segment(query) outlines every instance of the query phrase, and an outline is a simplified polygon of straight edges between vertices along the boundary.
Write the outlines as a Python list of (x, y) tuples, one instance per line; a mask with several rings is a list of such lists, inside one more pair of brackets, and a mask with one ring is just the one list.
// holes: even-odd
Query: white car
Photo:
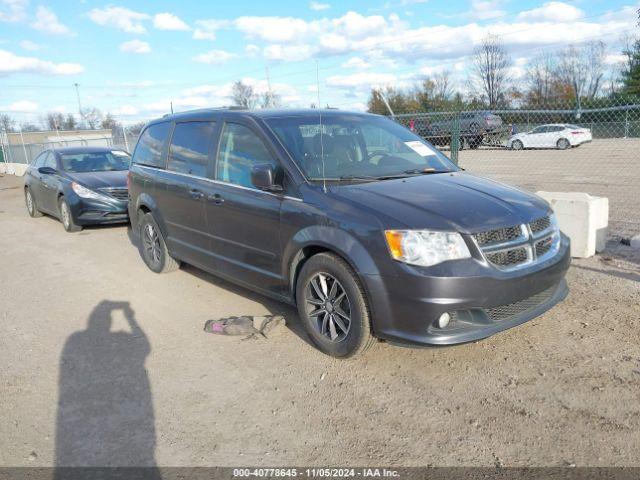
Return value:
[(570, 124), (545, 124), (537, 127), (530, 131), (513, 135), (507, 142), (506, 147), (511, 149), (520, 150), (527, 148), (556, 148), (562, 150), (577, 146), (592, 140), (592, 135), (590, 129), (585, 128)]

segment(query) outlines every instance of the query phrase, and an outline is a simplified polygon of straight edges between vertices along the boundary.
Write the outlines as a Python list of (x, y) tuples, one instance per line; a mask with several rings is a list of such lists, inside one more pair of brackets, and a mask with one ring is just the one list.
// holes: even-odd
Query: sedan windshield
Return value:
[(105, 151), (85, 153), (67, 154), (61, 154), (61, 161), (63, 170), (72, 173), (110, 171), (120, 171), (129, 169), (131, 157), (124, 151), (115, 150), (113, 151)]
[(348, 180), (361, 179), (368, 180), (392, 178), (411, 175), (456, 171), (457, 167), (444, 155), (431, 145), (397, 123), (383, 117), (332, 113), (321, 118), (319, 114), (271, 118), (265, 120), (287, 149), (294, 160), (309, 180)]

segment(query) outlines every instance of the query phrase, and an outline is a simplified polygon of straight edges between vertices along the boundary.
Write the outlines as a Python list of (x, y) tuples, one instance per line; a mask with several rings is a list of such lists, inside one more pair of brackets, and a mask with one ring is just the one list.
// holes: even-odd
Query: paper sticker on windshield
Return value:
[(124, 157), (129, 156), (125, 151), (113, 150), (115, 151), (111, 151), (112, 155), (120, 157)]
[(431, 156), (436, 155), (436, 152), (431, 148), (420, 141), (408, 141), (410, 142), (405, 142), (405, 146), (406, 145), (417, 153), (422, 156)]

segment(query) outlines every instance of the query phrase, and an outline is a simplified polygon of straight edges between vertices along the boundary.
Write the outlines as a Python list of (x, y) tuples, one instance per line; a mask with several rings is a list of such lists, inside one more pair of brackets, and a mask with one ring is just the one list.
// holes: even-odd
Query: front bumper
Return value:
[(114, 199), (96, 200), (98, 199), (88, 199), (73, 195), (69, 200), (69, 205), (74, 222), (78, 225), (113, 224), (120, 223), (125, 223), (129, 221), (128, 208), (128, 202)]
[[(371, 305), (374, 333), (379, 337), (393, 342), (418, 345), (449, 345), (482, 339), (501, 331), (521, 324), (544, 313), (566, 297), (568, 290), (564, 277), (570, 263), (570, 251), (568, 238), (562, 236), (559, 250), (552, 258), (528, 268), (514, 272), (501, 272), (494, 268), (474, 269), (465, 277), (465, 268), (451, 266), (451, 276), (442, 273), (442, 268), (437, 276), (409, 270), (401, 276), (364, 275), (363, 280), (368, 291)], [(445, 329), (438, 329), (435, 322), (446, 311), (453, 318)]]

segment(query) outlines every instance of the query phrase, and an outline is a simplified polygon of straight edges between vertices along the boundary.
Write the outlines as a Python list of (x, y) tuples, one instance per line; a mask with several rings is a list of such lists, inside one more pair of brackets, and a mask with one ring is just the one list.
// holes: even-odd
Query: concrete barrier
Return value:
[(560, 229), (571, 239), (571, 253), (573, 257), (586, 258), (604, 250), (606, 242), (609, 212), (609, 203), (607, 197), (597, 197), (581, 192), (547, 192), (541, 191), (536, 193), (550, 203), (556, 215)]
[(8, 163), (0, 162), (0, 173), (9, 174), (19, 176), (23, 176), (25, 173), (28, 166), (27, 164), (15, 163)]

